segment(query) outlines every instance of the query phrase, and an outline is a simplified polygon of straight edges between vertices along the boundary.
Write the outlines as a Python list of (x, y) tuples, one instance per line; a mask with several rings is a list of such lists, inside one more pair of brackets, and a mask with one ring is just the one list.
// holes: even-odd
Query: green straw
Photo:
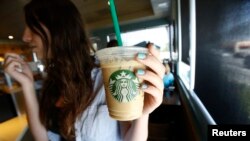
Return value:
[(114, 0), (109, 0), (111, 13), (112, 18), (113, 22), (114, 28), (116, 35), (119, 47), (120, 46), (124, 45), (122, 43), (122, 39), (121, 38), (119, 25), (117, 16), (116, 12), (115, 3), (114, 5)]

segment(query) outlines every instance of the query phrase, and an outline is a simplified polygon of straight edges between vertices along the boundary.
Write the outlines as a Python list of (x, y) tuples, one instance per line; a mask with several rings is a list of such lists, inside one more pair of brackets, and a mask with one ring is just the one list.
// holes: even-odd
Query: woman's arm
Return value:
[(164, 87), (163, 83), (163, 79), (165, 71), (165, 68), (161, 62), (159, 52), (154, 48), (153, 44), (150, 44), (148, 48), (150, 53), (146, 55), (142, 54), (138, 54), (137, 59), (139, 62), (147, 66), (148, 70), (144, 70), (144, 71), (143, 75), (141, 72), (136, 76), (140, 79), (141, 79), (148, 83), (141, 87), (145, 94), (144, 97), (145, 97), (144, 104), (143, 113), (141, 117), (131, 122), (120, 122), (122, 135), (125, 141), (146, 141), (148, 136), (148, 126), (149, 114), (153, 112), (162, 102), (163, 96), (163, 91)]
[(39, 106), (36, 95), (35, 90), (33, 85), (28, 86), (27, 84), (26, 86), (22, 86), (23, 90), (24, 97), (25, 101), (25, 105), (26, 109), (28, 124), (29, 122), (29, 127), (32, 133), (35, 140), (38, 141), (47, 141), (48, 139), (47, 135), (47, 131), (43, 125), (42, 124), (39, 117)]
[(149, 115), (144, 115), (140, 117), (140, 118), (130, 122), (120, 122), (121, 129), (121, 133), (124, 140), (125, 141), (146, 141), (148, 136), (148, 123)]
[(39, 118), (39, 106), (36, 95), (34, 86), (34, 82), (32, 73), (27, 63), (22, 60), (19, 55), (11, 53), (7, 53), (5, 56), (4, 69), (4, 71), (8, 74), (20, 84), (22, 88), (24, 97), (25, 105), (29, 127), (32, 133), (35, 140), (38, 141), (44, 141), (48, 140), (46, 128), (41, 124), (41, 122)]

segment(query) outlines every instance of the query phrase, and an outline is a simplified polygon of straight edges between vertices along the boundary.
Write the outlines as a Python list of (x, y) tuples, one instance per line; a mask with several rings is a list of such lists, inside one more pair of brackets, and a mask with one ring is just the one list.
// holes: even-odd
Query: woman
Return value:
[(146, 93), (143, 114), (140, 118), (130, 122), (119, 122), (114, 120), (109, 117), (105, 101), (103, 84), (101, 74), (101, 70), (95, 66), (93, 60), (90, 55), (91, 46), (87, 36), (79, 13), (73, 3), (68, 0), (33, 0), (24, 7), (26, 23), (23, 39), (32, 49), (32, 51), (37, 53), (38, 58), (45, 64), (46, 77), (44, 80), (41, 101), (38, 102), (35, 95), (34, 84), (32, 73), (27, 63), (22, 60), (17, 54), (9, 53), (4, 56), (6, 56), (4, 65), (5, 71), (21, 85), (24, 94), (27, 117), (30, 129), (36, 141), (59, 140), (76, 141), (99, 141), (103, 140), (116, 141), (120, 140), (133, 141), (147, 140), (148, 120), (149, 114), (161, 104), (163, 92), (163, 83), (162, 79), (164, 75), (165, 69), (158, 57), (160, 53), (151, 46), (149, 47), (150, 55), (142, 54), (138, 54), (137, 61), (148, 66), (149, 70), (144, 70), (144, 74), (140, 72), (137, 76), (142, 79), (148, 81), (148, 85), (142, 90)]

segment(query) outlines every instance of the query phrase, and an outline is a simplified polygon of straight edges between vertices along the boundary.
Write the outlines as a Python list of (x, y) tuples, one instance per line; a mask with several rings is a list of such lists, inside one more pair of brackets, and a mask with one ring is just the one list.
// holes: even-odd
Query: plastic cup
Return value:
[(138, 79), (134, 73), (138, 69), (145, 69), (144, 65), (136, 61), (135, 58), (137, 53), (146, 53), (148, 52), (147, 48), (139, 47), (114, 47), (110, 48), (107, 48), (97, 51), (96, 54), (100, 62), (103, 78), (105, 88), (107, 104), (110, 116), (115, 119), (121, 121), (125, 121), (132, 120), (136, 119), (140, 117), (142, 113), (144, 101), (144, 94), (140, 87), (141, 80)]

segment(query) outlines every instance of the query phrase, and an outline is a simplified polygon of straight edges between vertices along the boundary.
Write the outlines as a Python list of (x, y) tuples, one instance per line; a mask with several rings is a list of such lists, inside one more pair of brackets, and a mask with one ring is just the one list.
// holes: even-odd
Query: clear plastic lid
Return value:
[(114, 47), (102, 49), (96, 52), (96, 54), (99, 60), (100, 60), (104, 59), (108, 57), (108, 58), (113, 57), (133, 57), (138, 53), (147, 53), (148, 51), (148, 49), (144, 47), (132, 46), (124, 46), (120, 47)]

